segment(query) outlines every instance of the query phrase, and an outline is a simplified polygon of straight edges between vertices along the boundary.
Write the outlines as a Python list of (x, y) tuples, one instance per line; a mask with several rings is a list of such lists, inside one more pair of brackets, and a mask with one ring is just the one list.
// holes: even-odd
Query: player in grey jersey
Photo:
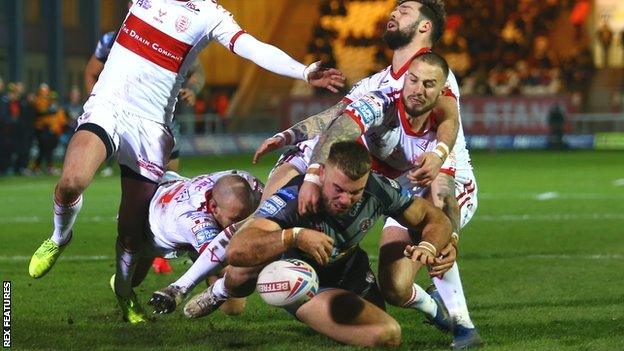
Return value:
[[(422, 235), (414, 240), (418, 245), (406, 247), (418, 267), (435, 263), (436, 252), (446, 246), (450, 239), (451, 229), (450, 222), (443, 213), (423, 199), (411, 197), (395, 183), (370, 173), (370, 157), (365, 147), (351, 140), (333, 144), (327, 163), (321, 171), (323, 210), (314, 215), (300, 216), (297, 210), (298, 190), (303, 181), (302, 176), (296, 178), (262, 203), (252, 219), (241, 228), (232, 239), (227, 252), (228, 263), (234, 266), (225, 277), (189, 301), (185, 308), (185, 315), (192, 317), (201, 317), (213, 311), (229, 296), (243, 297), (252, 293), (257, 274), (263, 266), (280, 257), (297, 257), (313, 265), (319, 274), (320, 293), (300, 306), (289, 306), (288, 310), (313, 329), (343, 343), (364, 346), (398, 346), (401, 340), (400, 325), (386, 313), (366, 253), (358, 246), (376, 220), (383, 215), (393, 215), (410, 228), (419, 228)], [(442, 322), (451, 318), (441, 306), (432, 318)]]

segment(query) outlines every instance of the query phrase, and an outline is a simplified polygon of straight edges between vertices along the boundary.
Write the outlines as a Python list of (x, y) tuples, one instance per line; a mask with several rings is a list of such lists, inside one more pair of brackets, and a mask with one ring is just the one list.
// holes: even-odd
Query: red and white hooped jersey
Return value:
[(232, 50), (238, 37), (244, 33), (231, 14), (213, 0), (190, 0), (186, 1), (172, 0), (134, 0), (118, 33), (105, 66), (94, 88), (90, 99), (101, 98), (123, 103), (126, 110), (139, 116), (164, 124), (170, 124), (179, 91), (187, 71), (201, 50), (211, 41), (216, 41)]
[(212, 214), (208, 211), (207, 202), (211, 197), (211, 192), (215, 183), (223, 176), (235, 174), (244, 178), (249, 184), (259, 202), (264, 188), (264, 184), (248, 172), (231, 170), (197, 176), (191, 179), (181, 178), (165, 182), (159, 186), (150, 204), (149, 213), (149, 224), (155, 245), (159, 248), (172, 251), (185, 250), (195, 250), (201, 253), (214, 237), (223, 230)]
[(435, 149), (437, 142), (436, 112), (433, 110), (428, 113), (426, 119), (418, 131), (413, 131), (405, 111), (400, 92), (388, 87), (383, 90), (370, 92), (348, 105), (345, 111), (360, 127), (363, 133), (359, 140), (369, 148), (372, 159), (372, 170), (391, 179), (397, 178), (414, 167), (416, 159), (424, 153)]
[[(397, 94), (403, 89), (405, 75), (412, 60), (410, 60), (396, 72), (392, 71), (392, 66), (389, 66), (383, 70), (375, 74), (361, 80), (353, 86), (351, 90), (342, 101), (348, 104), (356, 101), (372, 91), (384, 91), (385, 93), (394, 92)], [(459, 128), (457, 137), (451, 155), (443, 165), (442, 170), (450, 174), (454, 174), (456, 168), (465, 169), (472, 169), (461, 122), (461, 114), (460, 112)], [(457, 81), (453, 73), (449, 71), (446, 84), (447, 91), (444, 94), (455, 96), (459, 103), (460, 93)], [(414, 57), (430, 51), (430, 48), (423, 48), (414, 55)]]

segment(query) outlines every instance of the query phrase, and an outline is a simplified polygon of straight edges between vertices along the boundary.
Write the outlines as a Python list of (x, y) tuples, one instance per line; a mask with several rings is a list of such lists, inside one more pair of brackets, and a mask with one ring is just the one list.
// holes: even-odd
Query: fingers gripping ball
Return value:
[(319, 285), (318, 277), (315, 271), (310, 265), (303, 261), (296, 259), (286, 259), (273, 262), (265, 267), (259, 275), (256, 288), (262, 299), (267, 303), (274, 306), (283, 307), (297, 304), (301, 304), (307, 301), (317, 294)]

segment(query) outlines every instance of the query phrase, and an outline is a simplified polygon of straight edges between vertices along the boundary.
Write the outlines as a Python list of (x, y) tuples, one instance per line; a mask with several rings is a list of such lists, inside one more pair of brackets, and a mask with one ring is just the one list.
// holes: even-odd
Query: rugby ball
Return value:
[(256, 289), (263, 300), (270, 305), (281, 307), (304, 303), (317, 294), (319, 285), (318, 276), (314, 269), (307, 263), (301, 260), (295, 259), (285, 259), (276, 261), (264, 267), (258, 277)]

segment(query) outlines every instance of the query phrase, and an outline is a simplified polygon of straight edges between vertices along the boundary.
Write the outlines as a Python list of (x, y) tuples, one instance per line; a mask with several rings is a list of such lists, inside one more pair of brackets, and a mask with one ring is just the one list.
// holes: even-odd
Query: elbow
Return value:
[(242, 251), (239, 245), (231, 245), (234, 243), (231, 243), (228, 247), (226, 253), (227, 260), (229, 265), (238, 266), (243, 266), (243, 263), (245, 263), (245, 254), (243, 249)]

